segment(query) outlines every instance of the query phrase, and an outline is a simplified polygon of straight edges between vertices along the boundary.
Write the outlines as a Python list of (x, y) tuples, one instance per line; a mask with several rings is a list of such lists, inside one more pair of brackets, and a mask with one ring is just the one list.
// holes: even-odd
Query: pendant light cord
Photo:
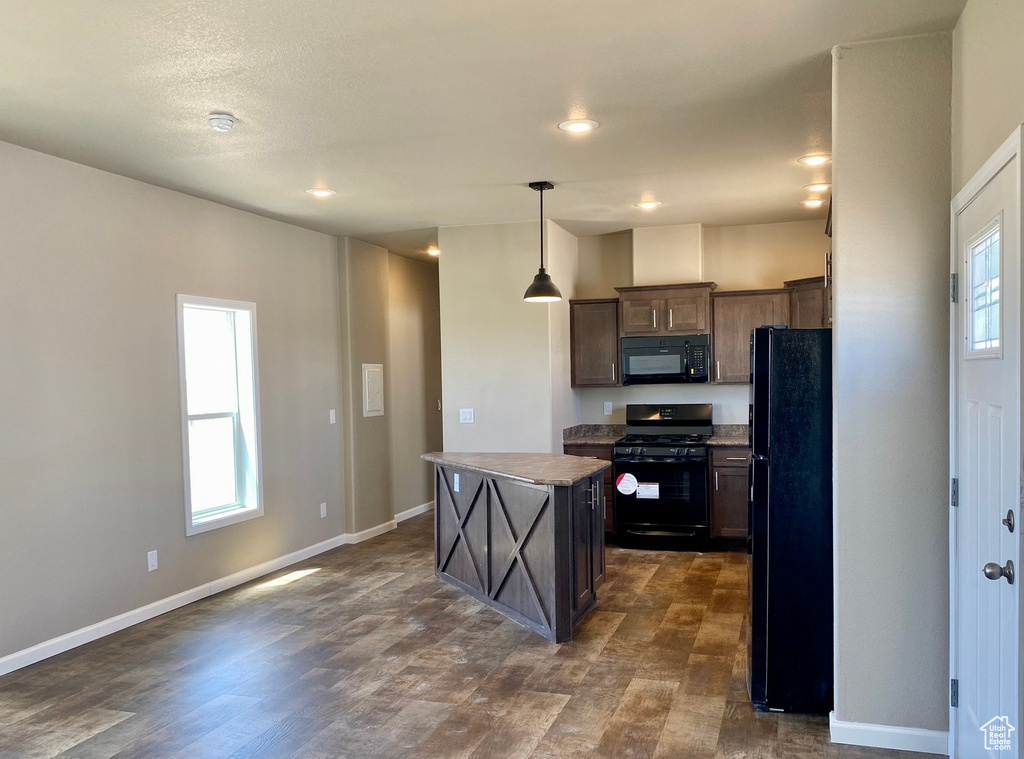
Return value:
[(543, 257), (544, 251), (544, 210), (543, 195), (544, 191), (542, 187), (540, 190), (540, 267), (543, 271), (543, 265), (544, 261)]

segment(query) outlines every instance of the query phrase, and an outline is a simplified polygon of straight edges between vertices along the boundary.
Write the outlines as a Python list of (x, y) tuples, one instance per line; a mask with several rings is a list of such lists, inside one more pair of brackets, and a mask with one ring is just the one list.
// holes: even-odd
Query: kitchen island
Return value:
[(596, 604), (596, 592), (605, 579), (603, 471), (611, 464), (603, 460), (545, 453), (427, 453), (422, 458), (435, 464), (435, 576), (557, 644), (571, 640), (573, 628)]

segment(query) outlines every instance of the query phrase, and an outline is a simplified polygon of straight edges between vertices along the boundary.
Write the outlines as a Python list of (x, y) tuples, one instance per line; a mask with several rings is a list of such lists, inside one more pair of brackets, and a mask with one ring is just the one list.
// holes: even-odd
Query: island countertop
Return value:
[(433, 452), (424, 454), (420, 458), (442, 466), (451, 466), (493, 476), (502, 477), (534, 485), (568, 486), (602, 471), (610, 466), (610, 462), (593, 458), (546, 453), (484, 453)]

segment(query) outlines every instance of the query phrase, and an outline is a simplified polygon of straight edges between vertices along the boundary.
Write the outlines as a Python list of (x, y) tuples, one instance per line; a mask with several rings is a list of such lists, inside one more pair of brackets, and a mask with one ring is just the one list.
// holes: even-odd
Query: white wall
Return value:
[(576, 297), (575, 284), (578, 278), (578, 252), (577, 239), (554, 222), (546, 221), (546, 231), (548, 271), (559, 288), (564, 300), (548, 305), (549, 317), (548, 329), (551, 390), (551, 410), (549, 426), (550, 443), (546, 451), (561, 452), (563, 429), (580, 423), (580, 405), (578, 396), (571, 386), (571, 353), (569, 311), (569, 300)]
[(433, 465), (420, 459), (420, 454), (443, 449), (441, 415), (437, 405), (441, 398), (440, 329), (438, 270), (436, 265), (389, 254), (388, 319), (388, 345), (389, 357), (387, 378), (390, 404), (386, 409), (389, 426), (393, 513), (399, 513), (433, 500)]
[[(391, 485), (391, 456), (389, 422), (392, 411), (391, 387), (388, 378), (393, 370), (389, 360), (388, 310), (389, 306), (389, 253), (385, 248), (345, 237), (339, 243), (339, 283), (341, 342), (340, 361), (344, 401), (343, 426), (345, 480), (349, 504), (347, 531), (355, 533), (389, 522), (394, 514)], [(384, 396), (384, 416), (363, 417), (362, 364), (383, 364), (385, 380)]]
[(1024, 3), (1019, 0), (969, 0), (953, 34), (953, 101), (952, 120), (953, 194), (959, 191), (987, 159), (1024, 120), (1024, 45), (1021, 40), (1024, 27)]
[[(334, 238), (6, 144), (0, 143), (0, 399), (0, 578), (0, 657), (344, 533), (340, 427), (328, 424), (328, 409), (340, 408), (338, 257)], [(252, 301), (257, 304), (265, 517), (185, 538), (175, 310), (176, 293)], [(159, 570), (147, 572), (146, 552), (159, 551)], [(319, 503), (328, 503), (328, 518), (320, 519)]]
[(618, 286), (631, 286), (633, 282), (632, 257), (632, 230), (618, 233), (578, 238), (579, 270), (575, 297), (582, 299), (597, 298), (615, 298), (619, 295), (614, 288)]
[[(537, 272), (539, 236), (537, 222), (439, 228), (439, 280), (440, 284), (444, 446), (446, 451), (553, 451), (553, 404), (552, 327), (565, 303), (552, 305), (523, 302), (523, 294)], [(558, 260), (570, 256), (565, 250), (551, 261), (553, 279), (565, 294), (572, 291), (572, 281), (558, 279), (570, 264)], [(474, 408), (475, 424), (459, 424), (459, 408)], [(568, 247), (556, 243), (550, 250)]]
[(781, 288), (785, 281), (824, 275), (826, 258), (831, 246), (831, 240), (825, 233), (825, 221), (821, 219), (803, 221), (723, 227), (703, 227), (704, 276), (708, 281), (717, 282), (719, 290), (731, 290)]
[(637, 286), (695, 282), (704, 281), (702, 224), (692, 224), (637, 228), (633, 230), (632, 254), (633, 276), (633, 285)]
[(946, 730), (948, 702), (948, 505), (948, 305), (951, 43), (949, 35), (931, 35), (836, 48), (833, 53), (834, 307), (834, 442), (836, 642), (836, 718), (846, 721)]

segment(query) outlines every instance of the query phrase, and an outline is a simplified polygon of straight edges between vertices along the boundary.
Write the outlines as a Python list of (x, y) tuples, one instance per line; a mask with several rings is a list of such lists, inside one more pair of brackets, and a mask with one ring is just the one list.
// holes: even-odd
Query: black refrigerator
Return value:
[(830, 712), (833, 701), (832, 424), (832, 383), (831, 330), (764, 327), (752, 331), (750, 433), (752, 450), (750, 504), (750, 656), (747, 687), (756, 709), (819, 714)]

